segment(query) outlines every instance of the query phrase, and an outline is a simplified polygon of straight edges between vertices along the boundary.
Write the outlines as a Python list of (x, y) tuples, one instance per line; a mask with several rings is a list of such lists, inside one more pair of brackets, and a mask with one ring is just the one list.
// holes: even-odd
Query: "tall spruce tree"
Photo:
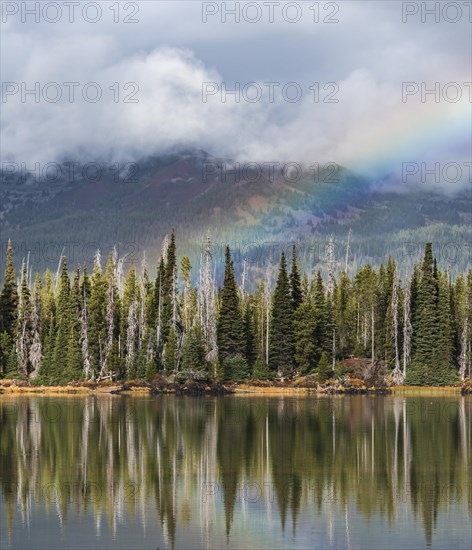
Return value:
[(81, 320), (81, 307), (82, 301), (80, 291), (80, 268), (76, 267), (70, 298), (71, 315), (69, 337), (67, 345), (66, 364), (66, 372), (65, 377), (68, 381), (83, 379), (82, 352), (80, 338)]
[(87, 306), (88, 311), (89, 329), (88, 334), (91, 368), (95, 379), (99, 376), (105, 358), (106, 342), (106, 304), (107, 284), (101, 269), (100, 254), (97, 253), (94, 264), (90, 287), (90, 295)]
[(270, 322), (269, 349), (269, 366), (272, 371), (277, 373), (278, 376), (283, 376), (291, 372), (294, 366), (293, 314), (293, 306), (290, 285), (287, 273), (287, 267), (284, 253), (282, 252), (278, 277), (273, 296), (272, 311)]
[(221, 304), (217, 324), (217, 335), (218, 357), (226, 379), (231, 379), (232, 373), (229, 368), (226, 368), (227, 362), (234, 357), (239, 355), (244, 358), (245, 349), (244, 326), (239, 298), (239, 294), (235, 279), (233, 263), (230, 252), (229, 246), (226, 246), (225, 257), (225, 272), (223, 286), (220, 294)]
[(293, 245), (292, 250), (292, 260), (290, 278), (290, 288), (292, 303), (292, 308), (294, 312), (296, 311), (301, 304), (303, 299), (301, 278), (297, 258), (297, 254), (296, 245)]
[(67, 381), (67, 352), (70, 335), (72, 318), (70, 281), (68, 271), (67, 258), (63, 256), (61, 264), (61, 270), (59, 282), (59, 286), (56, 303), (56, 316), (57, 328), (54, 346), (54, 350), (51, 368), (49, 375), (50, 383), (57, 384), (61, 384)]
[(0, 376), (6, 372), (9, 353), (11, 349), (16, 320), (18, 300), (18, 296), (13, 259), (13, 245), (9, 239), (7, 249), (6, 267), (4, 277), (4, 283), (3, 288), (0, 294), (0, 344)]

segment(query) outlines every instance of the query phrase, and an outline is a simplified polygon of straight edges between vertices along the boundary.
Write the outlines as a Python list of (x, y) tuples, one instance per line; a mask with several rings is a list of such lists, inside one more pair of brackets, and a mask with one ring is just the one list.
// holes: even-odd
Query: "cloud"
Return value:
[[(99, 158), (124, 162), (178, 147), (206, 149), (213, 154), (257, 162), (290, 161), (317, 162), (337, 162), (380, 179), (389, 174), (401, 183), (402, 165), (406, 162), (428, 163), (468, 162), (471, 148), (470, 89), (463, 84), (470, 81), (470, 31), (467, 19), (456, 24), (423, 24), (420, 17), (403, 24), (399, 2), (339, 2), (339, 24), (312, 24), (313, 13), (304, 9), (302, 19), (294, 25), (277, 16), (273, 24), (263, 19), (257, 23), (222, 23), (220, 14), (203, 23), (199, 2), (139, 2), (139, 23), (127, 25), (113, 23), (112, 3), (103, 2), (103, 18), (95, 25), (80, 19), (73, 23), (22, 23), (18, 17), (10, 17), (4, 28), (2, 43), (3, 84), (13, 81), (19, 88), (19, 93), (3, 98), (1, 131), (2, 143), (1, 159), (32, 164), (79, 157), (82, 162)], [(220, 89), (224, 81), (229, 89), (255, 82), (252, 91), (262, 90), (260, 102), (234, 101), (234, 96), (215, 93), (202, 100), (202, 85), (213, 82)], [(85, 84), (97, 82), (103, 95), (95, 104), (82, 98)], [(463, 96), (457, 102), (445, 101), (442, 84), (457, 83)], [(292, 103), (281, 92), (289, 82), (295, 82), (302, 92), (300, 100)], [(37, 104), (31, 95), (21, 102), (21, 84), (29, 88), (39, 83), (41, 96)], [(421, 103), (421, 87), (430, 88), (437, 82), (441, 85), (439, 103), (430, 95)], [(46, 102), (42, 94), (55, 92), (51, 82), (57, 83), (63, 95), (59, 102)], [(416, 83), (419, 91), (404, 101), (401, 88), (404, 82)], [(73, 103), (69, 101), (66, 82), (78, 82)], [(269, 98), (267, 82), (277, 82), (272, 103)], [(449, 185), (452, 190), (470, 181), (465, 177)], [(318, 83), (319, 97), (316, 103), (312, 84)], [(293, 95), (295, 87), (285, 89)]]

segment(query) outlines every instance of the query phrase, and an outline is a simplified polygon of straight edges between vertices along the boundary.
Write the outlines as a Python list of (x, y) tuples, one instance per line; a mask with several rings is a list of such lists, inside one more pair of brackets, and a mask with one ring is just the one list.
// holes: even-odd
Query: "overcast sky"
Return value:
[[(45, 163), (74, 158), (84, 162), (98, 158), (124, 162), (177, 147), (196, 147), (212, 153), (254, 162), (292, 161), (313, 162), (337, 162), (379, 178), (390, 173), (400, 177), (403, 162), (457, 163), (463, 167), (462, 184), (471, 182), (467, 164), (471, 155), (471, 84), (471, 56), (472, 42), (470, 2), (458, 2), (436, 16), (422, 14), (422, 3), (390, 1), (292, 2), (289, 8), (282, 2), (246, 6), (244, 2), (226, 2), (226, 8), (238, 10), (239, 24), (230, 13), (224, 17), (222, 3), (189, 1), (151, 1), (121, 3), (100, 1), (101, 17), (92, 4), (83, 12), (84, 1), (77, 7), (54, 1), (60, 12), (52, 7), (36, 16), (23, 13), (35, 2), (2, 2), (1, 56), (2, 66), (2, 160)], [(239, 103), (220, 92), (223, 81), (230, 89), (255, 82), (247, 91), (250, 98), (261, 91), (260, 101), (248, 102), (242, 93)], [(103, 95), (95, 104), (82, 98), (83, 89), (93, 98), (96, 88), (87, 86), (91, 81), (99, 84)], [(432, 93), (421, 102), (421, 87), (432, 89), (437, 81), (441, 89), (438, 103)], [(296, 83), (285, 90), (289, 100), (301, 91), (300, 101), (290, 102), (281, 94), (286, 83)], [(21, 89), (33, 89), (39, 83), (40, 97), (29, 94), (22, 98)], [(77, 82), (71, 103), (66, 82)], [(410, 96), (402, 97), (405, 82), (409, 82)], [(272, 102), (266, 82), (274, 82)], [(75, 10), (73, 23), (68, 21), (71, 8)], [(318, 101), (312, 88), (318, 82)], [(54, 101), (58, 88), (63, 98)], [(138, 102), (124, 103), (125, 97)], [(203, 102), (202, 90), (209, 92)]]

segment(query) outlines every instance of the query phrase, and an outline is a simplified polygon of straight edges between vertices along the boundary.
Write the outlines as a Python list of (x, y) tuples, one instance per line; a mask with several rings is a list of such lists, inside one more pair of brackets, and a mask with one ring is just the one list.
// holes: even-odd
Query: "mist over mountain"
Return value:
[(308, 166), (294, 163), (247, 163), (218, 158), (202, 150), (184, 150), (161, 156), (148, 157), (136, 163), (111, 164), (98, 161), (81, 164), (64, 161), (39, 174), (22, 174), (20, 170), (2, 170), (0, 186), (2, 254), (10, 237), (16, 244), (19, 261), (29, 253), (32, 269), (55, 268), (62, 252), (69, 256), (71, 265), (86, 262), (90, 265), (98, 248), (104, 256), (114, 247), (126, 260), (141, 263), (144, 250), (151, 268), (156, 265), (163, 238), (174, 227), (179, 239), (179, 254), (188, 253), (193, 264), (198, 265), (201, 245), (209, 229), (212, 235), (218, 277), (222, 263), (224, 245), (229, 242), (233, 249), (237, 273), (241, 271), (245, 259), (251, 273), (261, 270), (270, 262), (277, 262), (281, 251), (297, 242), (301, 264), (309, 271), (324, 267), (327, 242), (332, 235), (339, 267), (347, 264), (353, 267), (366, 262), (377, 264), (391, 254), (396, 257), (401, 270), (405, 270), (420, 259), (425, 241), (432, 241), (440, 262), (455, 271), (470, 266), (471, 216), (471, 193), (466, 191), (447, 195), (415, 187), (393, 191), (390, 179), (387, 186), (332, 163)]

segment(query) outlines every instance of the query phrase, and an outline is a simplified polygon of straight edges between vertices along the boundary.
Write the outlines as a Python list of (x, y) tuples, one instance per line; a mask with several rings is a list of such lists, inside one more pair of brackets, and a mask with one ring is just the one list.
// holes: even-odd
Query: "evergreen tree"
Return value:
[(310, 302), (303, 302), (294, 314), (295, 359), (297, 367), (301, 373), (306, 374), (313, 370), (316, 366), (316, 360), (320, 350), (317, 346), (317, 324), (314, 307)]
[(202, 331), (200, 326), (198, 323), (190, 328), (185, 338), (182, 350), (182, 372), (187, 376), (190, 374), (200, 373), (204, 376), (209, 376), (209, 366), (205, 359), (205, 348), (204, 348)]
[(168, 334), (165, 346), (164, 347), (164, 371), (166, 375), (170, 375), (175, 373), (178, 369), (179, 357), (179, 352), (177, 338), (175, 331), (171, 329)]
[(415, 299), (415, 312), (413, 328), (414, 353), (406, 380), (407, 384), (426, 385), (442, 385), (452, 383), (456, 380), (450, 362), (451, 346), (445, 342), (450, 336), (451, 321), (450, 316), (450, 300), (446, 283), (440, 283), (437, 267), (433, 258), (431, 243), (427, 242)]
[(301, 304), (303, 299), (301, 279), (298, 266), (297, 257), (296, 247), (297, 246), (293, 245), (292, 252), (292, 261), (290, 277), (290, 288), (292, 303), (292, 308), (294, 312), (296, 311)]
[(289, 373), (293, 370), (294, 362), (293, 325), (293, 307), (287, 270), (285, 255), (282, 253), (277, 283), (273, 295), (272, 312), (270, 324), (269, 365), (272, 371), (277, 373), (278, 376), (283, 376)]
[(67, 370), (67, 356), (68, 346), (71, 330), (72, 318), (70, 281), (68, 272), (67, 259), (63, 257), (61, 263), (61, 270), (59, 282), (59, 287), (56, 304), (56, 319), (57, 325), (51, 369), (49, 375), (49, 381), (53, 384), (61, 384), (67, 381), (66, 368)]
[(71, 315), (69, 337), (67, 344), (66, 365), (66, 372), (65, 377), (67, 381), (78, 380), (83, 378), (82, 356), (82, 352), (80, 340), (80, 328), (81, 308), (80, 279), (80, 268), (76, 268), (70, 300)]
[[(105, 278), (102, 273), (100, 262), (100, 254), (97, 253), (94, 264), (90, 287), (90, 296), (87, 305), (88, 312), (89, 330), (88, 335), (91, 367), (94, 378), (98, 377), (102, 368), (106, 353), (106, 306), (107, 284)], [(86, 281), (84, 274), (84, 282)]]
[(7, 257), (3, 288), (0, 294), (0, 332), (2, 340), (2, 345), (0, 351), (0, 375), (6, 371), (8, 359), (8, 352), (5, 351), (11, 349), (17, 313), (18, 297), (15, 273), (13, 262), (13, 249), (11, 241), (9, 239), (7, 249)]
[(221, 303), (217, 325), (217, 335), (218, 355), (220, 363), (225, 371), (224, 375), (228, 380), (231, 373), (225, 369), (225, 364), (226, 360), (239, 355), (244, 356), (245, 350), (244, 325), (239, 300), (239, 294), (235, 280), (233, 263), (230, 252), (229, 246), (227, 245), (225, 255), (225, 273), (223, 286), (221, 290)]
[(327, 352), (323, 352), (320, 359), (317, 367), (317, 371), (319, 375), (319, 378), (321, 382), (325, 382), (330, 375), (332, 371)]

